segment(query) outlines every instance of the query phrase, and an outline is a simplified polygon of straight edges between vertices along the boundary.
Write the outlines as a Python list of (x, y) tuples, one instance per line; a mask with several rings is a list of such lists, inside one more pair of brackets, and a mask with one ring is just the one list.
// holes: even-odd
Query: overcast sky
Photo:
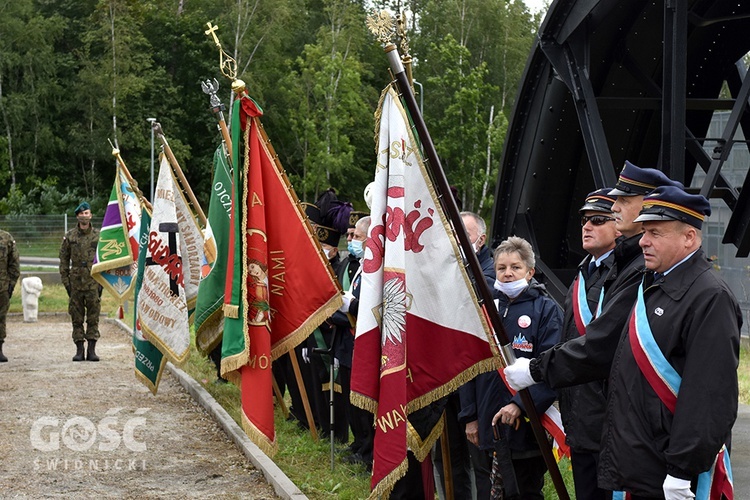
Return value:
[(545, 13), (549, 3), (550, 5), (553, 0), (523, 0), (524, 2), (529, 8), (533, 13), (538, 12), (544, 8)]

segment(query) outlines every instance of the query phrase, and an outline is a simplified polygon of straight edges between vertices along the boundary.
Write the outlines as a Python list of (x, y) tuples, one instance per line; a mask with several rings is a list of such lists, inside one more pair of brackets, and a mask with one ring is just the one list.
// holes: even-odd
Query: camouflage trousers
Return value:
[[(98, 290), (72, 290), (70, 298), (68, 311), (72, 320), (73, 330), (72, 335), (74, 342), (89, 340), (98, 340), (100, 336), (98, 327), (100, 312), (100, 298)], [(86, 328), (84, 333), (84, 319), (86, 322)]]
[(3, 342), (6, 336), (6, 319), (9, 306), (10, 297), (7, 290), (0, 291), (0, 342)]

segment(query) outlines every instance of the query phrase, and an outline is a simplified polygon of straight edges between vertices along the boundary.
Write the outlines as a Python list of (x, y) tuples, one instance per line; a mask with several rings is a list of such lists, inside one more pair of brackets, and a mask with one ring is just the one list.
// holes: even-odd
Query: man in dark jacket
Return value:
[[(578, 267), (578, 273), (568, 291), (565, 302), (563, 340), (570, 340), (586, 334), (586, 325), (599, 314), (604, 297), (604, 283), (610, 269), (614, 267), (615, 257), (614, 252), (617, 234), (612, 208), (615, 198), (609, 195), (610, 187), (589, 193), (581, 209), (582, 247), (589, 254)], [(566, 442), (570, 446), (572, 467), (576, 497), (581, 500), (603, 500), (608, 498), (608, 493), (597, 487), (597, 464), (606, 403), (605, 380), (600, 380), (558, 390), (561, 414), (566, 434)]]
[(609, 194), (618, 197), (612, 207), (616, 221), (616, 228), (620, 233), (615, 250), (615, 264), (605, 279), (602, 312), (586, 326), (586, 334), (558, 345), (532, 360), (522, 359), (512, 367), (506, 368), (506, 376), (510, 372), (509, 382), (524, 387), (543, 381), (555, 389), (607, 378), (619, 337), (634, 302), (644, 266), (642, 252), (638, 244), (642, 235), (642, 224), (635, 221), (642, 205), (643, 197), (658, 186), (670, 185), (682, 187), (680, 183), (671, 180), (658, 170), (638, 167), (627, 161), (614, 188)]
[[(726, 283), (714, 273), (701, 248), (701, 228), (704, 216), (711, 213), (709, 202), (701, 195), (690, 195), (677, 187), (660, 187), (644, 200), (644, 207), (637, 221), (644, 223), (645, 234), (640, 242), (648, 271), (639, 287), (638, 296), (629, 324), (623, 332), (612, 367), (598, 481), (603, 488), (631, 492), (632, 498), (664, 496), (667, 500), (689, 498), (707, 491), (719, 491), (730, 499), (731, 484), (721, 472), (728, 462), (724, 446), (729, 440), (737, 413), (738, 391), (737, 371), (742, 317), (738, 303)], [(713, 470), (718, 458), (723, 463)]]
[(486, 224), (484, 220), (477, 214), (469, 211), (465, 211), (460, 213), (465, 228), (473, 247), (482, 268), (483, 274), (491, 290), (496, 279), (492, 252), (487, 245)]

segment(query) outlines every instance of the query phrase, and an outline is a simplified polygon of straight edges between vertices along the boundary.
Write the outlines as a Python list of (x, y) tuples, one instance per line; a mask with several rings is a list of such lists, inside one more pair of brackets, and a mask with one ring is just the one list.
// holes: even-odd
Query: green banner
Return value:
[[(202, 267), (194, 318), (196, 337), (196, 346), (200, 352), (206, 354), (215, 348), (222, 338), (224, 318), (223, 312), (224, 294), (226, 279), (227, 259), (229, 248), (230, 223), (233, 181), (231, 168), (228, 162), (225, 148), (222, 144), (216, 150), (214, 156), (214, 173), (205, 234), (205, 256)], [(215, 249), (213, 256), (209, 249)]]
[(149, 388), (152, 393), (156, 394), (162, 373), (167, 360), (158, 349), (143, 337), (137, 312), (137, 302), (142, 283), (146, 257), (151, 215), (145, 206), (142, 210), (141, 228), (139, 240), (138, 273), (136, 278), (134, 312), (133, 343), (133, 348), (135, 359), (135, 373), (137, 378)]

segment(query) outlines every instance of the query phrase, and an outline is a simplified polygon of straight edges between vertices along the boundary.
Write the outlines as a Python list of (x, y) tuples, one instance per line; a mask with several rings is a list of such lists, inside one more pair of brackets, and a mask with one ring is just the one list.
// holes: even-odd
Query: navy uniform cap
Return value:
[(608, 194), (612, 196), (634, 196), (639, 195), (643, 196), (651, 192), (659, 186), (669, 185), (683, 188), (682, 184), (676, 181), (669, 179), (664, 173), (659, 170), (650, 168), (641, 168), (625, 160), (625, 164), (616, 183), (614, 188)]
[(86, 210), (90, 210), (90, 206), (88, 202), (85, 201), (81, 203), (76, 207), (75, 212), (76, 215), (81, 212)]
[(643, 207), (634, 222), (655, 221), (669, 221), (673, 220), (680, 221), (701, 229), (705, 216), (711, 216), (711, 208), (709, 202), (704, 196), (697, 194), (690, 194), (675, 186), (661, 186), (652, 193), (643, 198)]
[(326, 226), (321, 225), (317, 225), (315, 229), (316, 236), (321, 243), (324, 243), (337, 248), (341, 237), (341, 233), (334, 229)]
[(587, 195), (584, 205), (579, 209), (579, 213), (582, 213), (586, 211), (595, 211), (608, 213), (612, 213), (612, 207), (615, 201), (615, 197), (608, 195), (612, 188), (603, 188), (592, 192)]

